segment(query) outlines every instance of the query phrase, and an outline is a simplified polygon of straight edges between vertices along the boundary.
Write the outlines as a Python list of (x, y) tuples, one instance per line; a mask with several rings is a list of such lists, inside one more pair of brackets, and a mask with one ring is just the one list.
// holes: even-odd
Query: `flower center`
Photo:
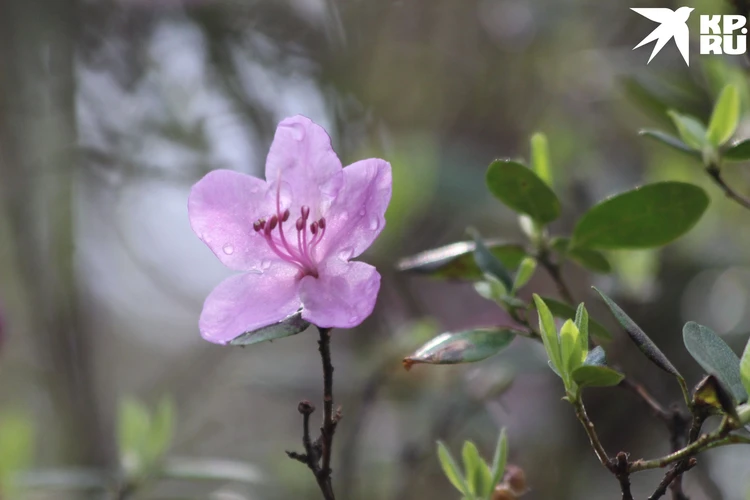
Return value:
[(297, 233), (296, 238), (296, 245), (288, 240), (284, 230), (284, 223), (290, 219), (290, 209), (281, 210), (280, 199), (280, 184), (276, 194), (276, 213), (267, 219), (261, 218), (253, 224), (253, 229), (263, 237), (273, 252), (283, 260), (297, 266), (303, 274), (318, 277), (317, 265), (314, 259), (314, 252), (317, 246), (324, 236), (326, 228), (326, 219), (322, 217), (316, 221), (308, 222), (310, 218), (310, 207), (303, 205), (300, 210), (300, 217), (296, 220), (295, 227)]

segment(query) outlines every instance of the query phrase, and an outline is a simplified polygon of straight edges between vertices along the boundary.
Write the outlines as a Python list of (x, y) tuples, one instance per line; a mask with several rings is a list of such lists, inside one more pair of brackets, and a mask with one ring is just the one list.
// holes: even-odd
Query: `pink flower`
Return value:
[(189, 196), (188, 207), (192, 229), (227, 267), (244, 273), (232, 276), (217, 286), (206, 299), (199, 323), (201, 334), (208, 341), (224, 344), (246, 332), (276, 323), (301, 309), (303, 319), (320, 327), (350, 328), (359, 324), (373, 311), (380, 285), (380, 276), (374, 267), (361, 262), (351, 262), (371, 245), (385, 225), (384, 214), (391, 197), (392, 181), (390, 164), (380, 159), (366, 159), (343, 168), (324, 129), (305, 117), (295, 116), (284, 120), (279, 124), (266, 161), (265, 180), (229, 170), (212, 171), (194, 185)]

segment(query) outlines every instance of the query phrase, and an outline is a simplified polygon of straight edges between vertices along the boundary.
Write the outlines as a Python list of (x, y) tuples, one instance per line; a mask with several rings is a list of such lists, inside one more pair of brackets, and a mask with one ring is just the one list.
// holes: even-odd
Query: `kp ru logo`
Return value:
[[(747, 17), (739, 15), (700, 15), (700, 54), (720, 54), (739, 55), (747, 52)], [(688, 66), (689, 64), (689, 29), (686, 23), (694, 8), (682, 7), (674, 11), (667, 8), (631, 8), (637, 13), (659, 24), (654, 30), (637, 45), (635, 49), (652, 42), (656, 41), (648, 63), (653, 59), (670, 40), (674, 38), (677, 48)]]

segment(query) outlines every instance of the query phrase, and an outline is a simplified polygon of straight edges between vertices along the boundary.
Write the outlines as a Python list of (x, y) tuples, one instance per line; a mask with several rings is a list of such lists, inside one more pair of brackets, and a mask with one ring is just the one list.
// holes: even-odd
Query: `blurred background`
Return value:
[[(549, 136), (555, 188), (563, 202), (563, 218), (552, 225), (553, 234), (568, 234), (579, 214), (602, 198), (655, 179), (685, 180), (705, 187), (713, 202), (693, 232), (659, 252), (610, 252), (615, 273), (596, 276), (572, 265), (563, 269), (576, 297), (616, 334), (608, 355), (666, 404), (681, 399), (677, 384), (641, 357), (589, 290), (593, 283), (614, 296), (694, 384), (702, 372), (681, 346), (681, 324), (692, 319), (717, 330), (738, 353), (750, 333), (750, 217), (713, 186), (696, 161), (637, 135), (639, 127), (670, 127), (663, 110), (669, 106), (705, 119), (717, 92), (727, 80), (738, 82), (749, 105), (745, 59), (694, 55), (687, 69), (672, 42), (647, 66), (652, 46), (630, 50), (656, 26), (629, 7), (679, 7), (671, 2), (563, 0), (0, 0), (0, 316), (0, 412), (13, 412), (34, 429), (29, 465), (59, 479), (30, 491), (25, 498), (105, 498), (96, 485), (120, 464), (115, 439), (118, 401), (129, 395), (152, 407), (167, 394), (175, 401), (177, 421), (169, 456), (232, 460), (244, 465), (245, 481), (159, 481), (132, 497), (147, 499), (199, 498), (268, 500), (321, 497), (309, 471), (283, 453), (300, 445), (299, 399), (321, 400), (321, 369), (313, 331), (246, 349), (220, 347), (200, 340), (197, 323), (204, 298), (229, 273), (189, 229), (186, 206), (190, 186), (211, 169), (228, 168), (260, 175), (276, 124), (287, 115), (304, 114), (326, 127), (344, 164), (374, 155), (391, 161), (394, 171), (394, 196), (381, 237), (363, 259), (377, 266), (384, 279), (375, 313), (356, 331), (333, 331), (336, 399), (344, 408), (333, 461), (335, 489), (342, 500), (458, 499), (435, 459), (435, 440), (444, 439), (455, 451), (468, 438), (490, 459), (500, 426), (508, 429), (512, 462), (527, 471), (530, 499), (617, 499), (619, 485), (598, 463), (538, 344), (518, 339), (502, 354), (476, 365), (402, 367), (400, 360), (435, 333), (480, 325), (509, 324), (505, 313), (467, 285), (396, 273), (398, 258), (465, 238), (465, 227), (474, 224), (487, 237), (523, 242), (516, 216), (489, 195), (484, 185), (484, 170), (495, 157), (528, 157), (528, 136), (539, 130)], [(588, 390), (586, 401), (606, 448), (648, 458), (669, 452), (668, 434), (637, 398), (623, 390)], [(685, 481), (691, 499), (743, 500), (749, 487), (750, 451), (726, 447), (706, 453)], [(731, 13), (729, 2), (699, 0), (690, 24), (697, 34), (697, 14)], [(633, 477), (635, 497), (646, 497), (662, 477), (660, 470)], [(739, 165), (725, 176), (740, 192), (750, 192), (750, 170)], [(540, 271), (528, 289), (555, 296), (554, 284)], [(750, 137), (750, 121), (744, 121), (737, 137)]]

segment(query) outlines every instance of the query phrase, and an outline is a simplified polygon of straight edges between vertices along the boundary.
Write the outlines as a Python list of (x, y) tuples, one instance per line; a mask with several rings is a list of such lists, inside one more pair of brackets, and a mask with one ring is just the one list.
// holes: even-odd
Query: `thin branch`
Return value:
[(715, 165), (708, 165), (705, 170), (714, 181), (725, 193), (727, 197), (733, 200), (746, 209), (750, 209), (750, 200), (736, 191), (726, 183), (722, 176), (719, 168)]
[(583, 404), (580, 400), (573, 400), (572, 403), (574, 407), (576, 416), (583, 426), (589, 438), (592, 447), (602, 465), (606, 467), (610, 471), (614, 472), (611, 461), (606, 451), (601, 443), (597, 434), (593, 423), (589, 418)]
[(694, 442), (678, 451), (657, 459), (647, 460), (641, 459), (631, 463), (630, 470), (631, 473), (645, 470), (665, 467), (675, 462), (679, 461), (703, 451), (718, 447), (735, 444), (750, 444), (750, 438), (740, 435), (726, 435), (722, 432), (718, 431), (710, 434), (704, 434)]
[[(665, 493), (670, 484), (687, 471), (694, 467), (698, 463), (694, 457), (686, 461), (680, 462), (669, 470), (653, 494), (649, 498), (648, 500), (656, 500), (662, 497)], [(684, 494), (682, 494), (683, 498)]]
[(620, 484), (622, 495), (622, 500), (634, 500), (631, 491), (629, 467), (627, 458), (627, 454), (623, 452), (619, 452), (616, 457), (616, 463), (614, 467), (614, 472)]
[(538, 260), (547, 271), (555, 283), (562, 298), (571, 305), (575, 304), (575, 299), (569, 287), (563, 278), (561, 268), (559, 264), (552, 261), (547, 250), (542, 250), (538, 256)]

